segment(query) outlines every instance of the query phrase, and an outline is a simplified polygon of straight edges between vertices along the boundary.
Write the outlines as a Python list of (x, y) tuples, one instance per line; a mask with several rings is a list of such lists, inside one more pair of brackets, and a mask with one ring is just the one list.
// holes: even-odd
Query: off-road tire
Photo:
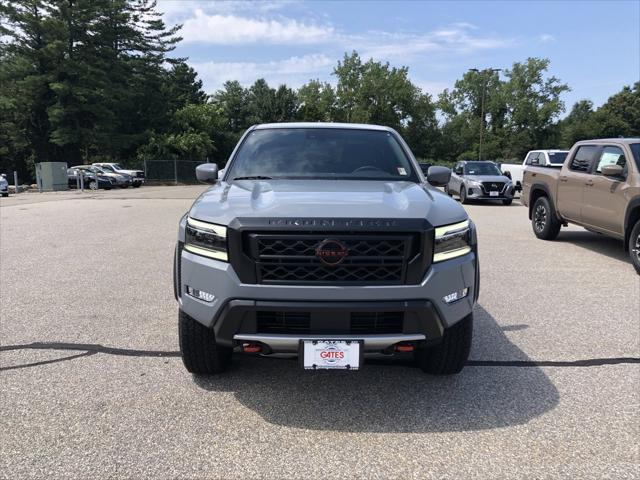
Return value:
[(179, 341), (182, 358), (185, 368), (190, 372), (196, 374), (215, 374), (223, 372), (230, 364), (232, 352), (232, 348), (226, 347), (222, 347), (216, 344), (214, 332), (213, 330), (204, 326), (183, 312), (179, 310)]
[(562, 226), (560, 221), (553, 210), (547, 197), (543, 196), (536, 199), (532, 208), (532, 212), (531, 219), (533, 231), (537, 238), (545, 240), (554, 240), (558, 235)]
[(502, 201), (503, 205), (508, 206), (512, 205), (513, 199), (505, 199), (503, 200)]
[(459, 196), (460, 198), (460, 203), (465, 204), (469, 203), (468, 202), (467, 197), (467, 190), (465, 185), (461, 185), (460, 190)]
[(629, 252), (632, 262), (637, 272), (640, 276), (640, 220), (638, 220), (632, 230), (630, 235), (629, 242)]
[(420, 368), (426, 373), (436, 375), (448, 375), (460, 373), (468, 359), (471, 347), (473, 326), (473, 314), (469, 314), (457, 323), (444, 331), (442, 342), (435, 346), (418, 349), (416, 352), (416, 360)]

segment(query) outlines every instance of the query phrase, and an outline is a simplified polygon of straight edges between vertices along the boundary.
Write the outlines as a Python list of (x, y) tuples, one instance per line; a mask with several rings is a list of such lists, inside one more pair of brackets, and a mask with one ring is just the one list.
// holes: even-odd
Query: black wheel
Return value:
[(96, 181), (92, 181), (90, 182), (89, 183), (89, 189), (92, 190), (98, 190), (98, 185)]
[(511, 205), (513, 200), (511, 199), (505, 199), (502, 201), (503, 205), (507, 206)]
[(535, 202), (532, 209), (532, 225), (534, 233), (538, 238), (546, 240), (552, 240), (556, 238), (561, 228), (561, 224), (555, 213), (552, 209), (548, 198), (543, 196), (538, 198)]
[(7, 193), (2, 193), (2, 195), (1, 193), (2, 197), (8, 197), (9, 194)]
[(638, 274), (640, 274), (640, 220), (638, 220), (632, 230), (629, 240), (629, 251), (632, 262)]
[(134, 186), (133, 187), (135, 188), (139, 188), (141, 184), (137, 183), (132, 185)]
[(128, 185), (121, 185), (121, 188), (124, 189), (128, 188)]
[(449, 375), (459, 373), (463, 368), (468, 359), (471, 347), (473, 326), (473, 314), (469, 314), (453, 326), (444, 331), (442, 342), (438, 345), (417, 350), (416, 357), (417, 362), (421, 369), (426, 373), (437, 375)]
[(468, 202), (467, 197), (467, 190), (465, 185), (461, 185), (460, 190), (460, 195), (459, 193), (460, 198), (460, 202), (463, 204), (465, 204)]
[(179, 340), (181, 353), (184, 365), (189, 372), (196, 374), (214, 374), (223, 372), (228, 366), (231, 360), (232, 348), (222, 347), (216, 344), (214, 331), (201, 324), (183, 312), (179, 310)]

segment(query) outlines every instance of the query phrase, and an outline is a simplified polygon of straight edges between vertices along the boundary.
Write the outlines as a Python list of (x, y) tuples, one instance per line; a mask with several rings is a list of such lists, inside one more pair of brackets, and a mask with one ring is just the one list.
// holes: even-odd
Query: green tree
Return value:
[(301, 121), (315, 122), (324, 121), (324, 122), (331, 121), (337, 118), (336, 111), (336, 95), (335, 91), (331, 85), (325, 82), (321, 82), (318, 80), (312, 80), (302, 86), (298, 91), (298, 99), (300, 103), (297, 114), (297, 118)]

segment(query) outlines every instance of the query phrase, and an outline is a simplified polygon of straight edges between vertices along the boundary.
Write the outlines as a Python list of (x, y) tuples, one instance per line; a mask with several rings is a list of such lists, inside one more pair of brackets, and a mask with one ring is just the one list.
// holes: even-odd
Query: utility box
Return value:
[(42, 162), (36, 164), (36, 177), (38, 186), (41, 191), (57, 191), (68, 190), (68, 185), (67, 164), (64, 162)]

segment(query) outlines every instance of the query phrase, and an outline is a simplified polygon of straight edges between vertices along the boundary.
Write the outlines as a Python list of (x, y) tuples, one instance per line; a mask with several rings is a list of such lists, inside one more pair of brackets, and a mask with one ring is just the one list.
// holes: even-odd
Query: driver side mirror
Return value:
[(451, 169), (445, 167), (439, 166), (431, 166), (428, 170), (427, 179), (430, 184), (434, 186), (443, 186), (448, 184), (450, 180), (451, 176)]
[(198, 181), (211, 184), (215, 183), (218, 179), (218, 168), (217, 164), (213, 163), (204, 163), (206, 164), (201, 164), (196, 167), (196, 177)]
[(620, 165), (614, 164), (610, 164), (612, 165), (606, 165), (602, 167), (601, 171), (602, 175), (609, 177), (621, 177), (623, 176), (624, 168)]

